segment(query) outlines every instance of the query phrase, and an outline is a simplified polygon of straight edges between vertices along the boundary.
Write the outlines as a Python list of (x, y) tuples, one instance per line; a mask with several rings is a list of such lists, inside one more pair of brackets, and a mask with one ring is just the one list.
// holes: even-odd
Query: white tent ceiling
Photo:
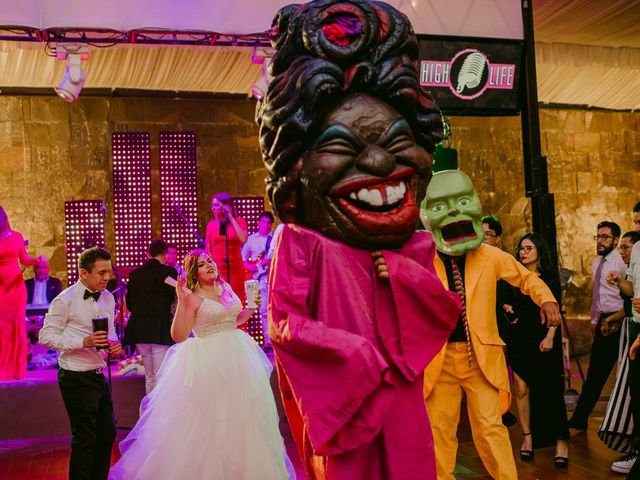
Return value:
[[(640, 109), (640, 0), (529, 0), (533, 2), (537, 58), (539, 99), (542, 103), (581, 105), (615, 109)], [(149, 27), (242, 34), (265, 32), (278, 8), (291, 2), (284, 0), (231, 0), (184, 0), (178, 4), (175, 0), (42, 0), (26, 2), (19, 0), (0, 0), (1, 24), (41, 29), (72, 26), (87, 28), (108, 27), (122, 31)], [(85, 65), (89, 75), (85, 88), (132, 89), (246, 94), (260, 75), (260, 65), (251, 64), (252, 49), (239, 47), (161, 46), (122, 45), (105, 48), (91, 48), (90, 59)], [(509, 38), (522, 38), (520, 2), (516, 0), (390, 0), (394, 5), (410, 17), (418, 33)], [(0, 87), (50, 88), (63, 76), (64, 63), (46, 55), (43, 43), (2, 41), (0, 45)]]
[[(248, 34), (267, 31), (278, 8), (295, 2), (288, 0), (116, 0), (23, 0), (0, 0), (0, 7), (3, 12), (2, 24), (8, 25), (34, 27), (40, 29), (74, 27), (89, 27), (127, 31), (146, 28), (173, 30), (211, 31), (222, 33)], [(522, 38), (522, 28), (520, 18), (520, 4), (517, 0), (412, 0), (387, 0), (387, 2), (405, 13), (410, 19), (417, 33), (476, 36), (506, 38)]]

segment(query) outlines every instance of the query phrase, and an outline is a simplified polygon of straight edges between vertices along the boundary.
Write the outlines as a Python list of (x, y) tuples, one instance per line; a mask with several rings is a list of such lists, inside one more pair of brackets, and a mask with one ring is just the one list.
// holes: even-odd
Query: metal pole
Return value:
[(553, 194), (549, 194), (548, 185), (547, 160), (541, 153), (539, 115), (536, 73), (534, 32), (533, 27), (533, 14), (530, 0), (523, 0), (522, 5), (524, 40), (524, 66), (523, 85), (524, 99), (521, 116), (524, 164), (525, 186), (526, 197), (531, 198), (532, 210), (532, 221), (534, 231), (543, 235), (548, 242), (551, 249), (552, 261), (558, 266), (557, 240), (555, 220), (555, 208)]

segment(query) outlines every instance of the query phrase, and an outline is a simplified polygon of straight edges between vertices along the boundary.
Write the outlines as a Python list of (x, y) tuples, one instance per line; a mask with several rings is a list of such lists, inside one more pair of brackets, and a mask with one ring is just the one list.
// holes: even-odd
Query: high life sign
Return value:
[(437, 103), (447, 115), (492, 115), (517, 114), (519, 109), (518, 94), (518, 87), (521, 53), (522, 47), (519, 41), (493, 41), (485, 39), (433, 38), (420, 37), (420, 63), (419, 77), (421, 86), (430, 91)]

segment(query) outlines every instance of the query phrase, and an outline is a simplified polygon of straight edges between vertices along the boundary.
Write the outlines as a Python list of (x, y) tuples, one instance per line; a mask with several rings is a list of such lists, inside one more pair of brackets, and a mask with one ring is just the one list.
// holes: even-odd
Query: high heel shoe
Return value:
[(563, 469), (568, 468), (569, 461), (568, 456), (569, 452), (568, 445), (567, 441), (563, 439), (558, 439), (556, 446), (556, 453), (554, 459), (554, 463), (555, 467), (559, 469)]
[[(521, 449), (520, 452), (520, 456), (521, 460), (526, 461), (532, 460), (534, 457), (534, 450), (529, 450)], [(529, 436), (531, 435), (530, 431), (529, 433), (523, 433), (523, 436)]]

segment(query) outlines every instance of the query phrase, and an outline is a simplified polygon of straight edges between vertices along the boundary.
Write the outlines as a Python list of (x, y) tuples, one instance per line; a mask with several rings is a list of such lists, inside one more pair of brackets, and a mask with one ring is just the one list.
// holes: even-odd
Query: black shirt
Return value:
[[(463, 283), (463, 287), (465, 284), (465, 267), (466, 255), (454, 256), (450, 256), (438, 251), (438, 254), (444, 263), (450, 292), (456, 292), (451, 261), (455, 261), (461, 276)], [(447, 342), (467, 342), (467, 338), (461, 314), (454, 330), (450, 336)]]

